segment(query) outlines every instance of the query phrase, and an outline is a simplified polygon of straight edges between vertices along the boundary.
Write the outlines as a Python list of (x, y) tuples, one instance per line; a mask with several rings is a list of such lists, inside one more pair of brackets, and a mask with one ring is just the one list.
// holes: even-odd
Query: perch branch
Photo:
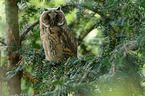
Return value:
[(23, 41), (28, 32), (35, 26), (38, 24), (39, 24), (39, 20), (36, 20), (34, 23), (29, 26), (26, 30), (22, 32), (22, 34), (20, 38), (21, 41)]

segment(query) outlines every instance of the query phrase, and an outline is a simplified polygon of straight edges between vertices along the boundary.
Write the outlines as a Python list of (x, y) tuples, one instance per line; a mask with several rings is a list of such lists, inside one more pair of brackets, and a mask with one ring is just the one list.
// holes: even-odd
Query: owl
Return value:
[(41, 41), (42, 41), (45, 53), (46, 59), (50, 61), (55, 61), (55, 62), (59, 60), (64, 60), (68, 58), (74, 57), (75, 59), (77, 56), (77, 42), (74, 35), (73, 35), (71, 30), (68, 28), (66, 19), (64, 14), (62, 10), (61, 11), (61, 7), (56, 7), (58, 8), (51, 8), (45, 9), (40, 18), (40, 31)]

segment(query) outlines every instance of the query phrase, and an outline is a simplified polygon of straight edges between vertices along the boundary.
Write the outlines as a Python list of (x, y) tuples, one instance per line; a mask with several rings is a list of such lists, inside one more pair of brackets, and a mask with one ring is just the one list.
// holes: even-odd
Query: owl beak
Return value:
[(48, 16), (50, 16), (49, 23), (50, 27), (52, 27), (56, 25), (55, 22), (55, 14), (51, 15)]
[(52, 28), (55, 24), (55, 19), (54, 18), (50, 20), (50, 25)]

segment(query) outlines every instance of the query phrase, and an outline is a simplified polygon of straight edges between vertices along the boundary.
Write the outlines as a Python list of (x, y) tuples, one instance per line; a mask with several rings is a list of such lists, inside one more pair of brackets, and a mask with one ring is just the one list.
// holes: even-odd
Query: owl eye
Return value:
[(44, 20), (50, 20), (50, 17), (47, 13), (44, 17)]
[(56, 18), (56, 20), (59, 20), (59, 17), (57, 13)]
[(62, 18), (63, 17), (61, 13), (60, 15), (59, 13), (57, 14), (55, 19), (58, 21), (60, 21)]

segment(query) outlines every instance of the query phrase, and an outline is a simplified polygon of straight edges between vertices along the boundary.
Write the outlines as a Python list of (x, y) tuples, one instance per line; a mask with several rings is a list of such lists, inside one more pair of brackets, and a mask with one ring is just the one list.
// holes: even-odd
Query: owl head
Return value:
[(43, 9), (46, 10), (42, 13), (41, 18), (42, 23), (45, 27), (49, 27), (58, 26), (66, 25), (66, 21), (65, 16), (62, 10), (61, 9), (60, 5), (59, 7), (55, 8), (47, 8)]

